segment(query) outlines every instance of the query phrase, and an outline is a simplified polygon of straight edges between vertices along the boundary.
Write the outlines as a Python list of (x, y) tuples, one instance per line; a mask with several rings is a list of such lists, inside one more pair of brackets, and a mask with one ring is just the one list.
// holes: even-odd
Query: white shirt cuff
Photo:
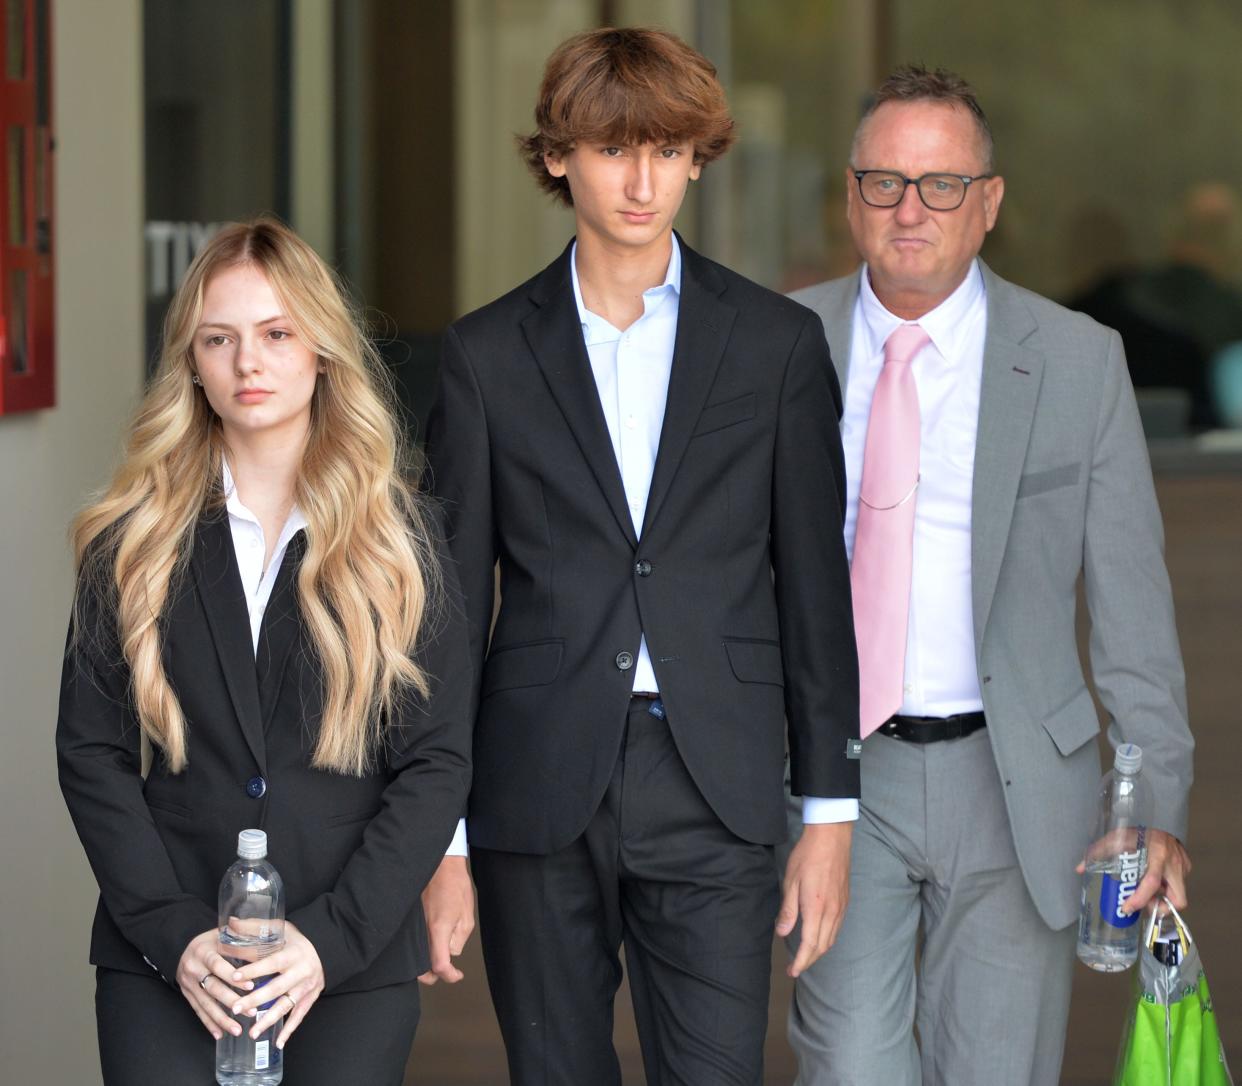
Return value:
[(461, 818), (458, 822), (453, 838), (445, 852), (445, 856), (469, 856), (467, 839), (466, 822), (465, 818)]
[(804, 796), (802, 800), (803, 808), (803, 824), (835, 823), (858, 820), (859, 815), (859, 800), (852, 798), (827, 798)]

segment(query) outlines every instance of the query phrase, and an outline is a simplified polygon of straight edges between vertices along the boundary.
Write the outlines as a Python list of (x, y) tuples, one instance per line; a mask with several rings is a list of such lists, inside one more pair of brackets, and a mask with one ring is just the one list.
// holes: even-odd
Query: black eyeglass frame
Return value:
[[(959, 209), (965, 201), (973, 182), (994, 177), (994, 172), (971, 176), (944, 172), (935, 172), (924, 174), (917, 178), (910, 178), (895, 170), (875, 169), (859, 170), (854, 168), (853, 173), (858, 185), (860, 197), (867, 206), (885, 209), (896, 207), (904, 200), (905, 192), (910, 185), (914, 185), (920, 200), (928, 210), (951, 212)], [(963, 186), (961, 200), (951, 207), (935, 207), (929, 203), (922, 189), (922, 182), (930, 178), (949, 178), (962, 182)], [(899, 197), (890, 204), (876, 204), (867, 198), (863, 189), (863, 178), (870, 174), (884, 174), (903, 181), (903, 188)]]

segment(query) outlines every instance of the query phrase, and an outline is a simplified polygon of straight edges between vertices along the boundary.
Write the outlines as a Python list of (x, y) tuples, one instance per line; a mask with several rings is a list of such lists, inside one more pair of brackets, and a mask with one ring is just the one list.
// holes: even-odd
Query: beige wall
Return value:
[(58, 372), (56, 408), (0, 419), (0, 737), (0, 976), (0, 1043), (4, 1080), (84, 1084), (99, 1082), (93, 1020), (93, 976), (87, 961), (89, 927), (97, 891), (56, 786), (53, 739), (60, 660), (70, 597), (70, 564), (64, 528), (88, 490), (101, 484), (115, 456), (122, 423), (138, 392), (142, 367), (141, 0), (61, 0), (53, 5), (54, 97), (56, 132), (56, 329)]
[[(457, 203), (456, 287), (458, 311), (464, 312), (486, 303), (530, 277), (558, 254), (573, 234), (573, 214), (541, 193), (515, 149), (514, 136), (530, 132), (535, 101), (545, 59), (563, 39), (596, 25), (599, 5), (590, 0), (459, 0), (455, 9), (455, 98)], [(692, 6), (685, 0), (625, 0), (618, 6), (618, 22), (624, 25), (656, 25), (693, 38)], [(684, 231), (693, 220), (692, 203), (686, 204), (678, 223)]]

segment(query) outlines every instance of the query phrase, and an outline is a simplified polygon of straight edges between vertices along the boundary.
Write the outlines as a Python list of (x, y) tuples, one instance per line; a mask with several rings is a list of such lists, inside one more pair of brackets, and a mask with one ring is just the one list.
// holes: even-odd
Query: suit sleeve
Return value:
[(130, 696), (129, 672), (118, 643), (114, 610), (88, 585), (82, 582), (64, 660), (56, 735), (59, 781), (72, 818), (101, 891), (102, 902), (119, 929), (166, 981), (174, 984), (177, 965), (190, 939), (216, 926), (215, 910), (197, 897), (183, 891), (144, 798), (139, 724)]
[(477, 707), (477, 696), (493, 613), (495, 590), (494, 570), (498, 551), (495, 535), (488, 422), (478, 380), (457, 330), (450, 326), (443, 339), (438, 393), (428, 419), (426, 448), (429, 490), (442, 502), (449, 550), (456, 564), (463, 597), (469, 641), (470, 659), (474, 665), (476, 685), (472, 707)]
[(360, 848), (351, 856), (332, 889), (287, 917), (311, 940), (319, 955), (329, 990), (370, 965), (391, 941), (419, 903), (421, 893), (443, 857), (469, 789), (473, 676), (457, 578), (440, 540), (440, 532), (433, 528), (432, 533), (443, 574), (443, 596), (424, 623), (424, 633), (415, 656), (431, 681), (430, 697), (407, 696), (389, 724), (387, 753), (390, 781), (382, 796), (382, 807), (365, 829)]
[(858, 669), (853, 627), (848, 563), (843, 538), (845, 495), (844, 461), (839, 430), (842, 401), (820, 319), (808, 311), (788, 362), (781, 391), (773, 470), (771, 546), (785, 676), (785, 696), (793, 793), (821, 797), (854, 798), (859, 796), (859, 762), (847, 757), (847, 742), (859, 736)]
[(1164, 553), (1163, 531), (1143, 433), (1119, 335), (1110, 331), (1094, 451), (1087, 496), (1084, 553), (1085, 596), (1091, 620), (1090, 655), (1092, 672), (1099, 697), (1110, 719), (1109, 734), (1113, 743), (1134, 742), (1144, 750), (1143, 774), (1151, 783), (1155, 799), (1154, 826), (1185, 840), (1193, 745), (1188, 725), (1185, 680)]

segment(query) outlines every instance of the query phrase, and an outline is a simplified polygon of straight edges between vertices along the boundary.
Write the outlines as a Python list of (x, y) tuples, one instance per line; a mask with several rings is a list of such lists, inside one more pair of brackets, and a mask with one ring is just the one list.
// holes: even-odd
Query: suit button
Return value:
[(247, 795), (255, 799), (261, 798), (265, 793), (267, 789), (267, 783), (263, 777), (259, 776), (255, 776), (248, 780), (245, 787)]
[(615, 657), (615, 663), (618, 669), (622, 671), (628, 671), (633, 665), (633, 657), (631, 653), (622, 651)]
[(635, 573), (641, 577), (646, 577), (651, 574), (653, 567), (650, 561), (644, 559), (638, 561), (635, 566)]

